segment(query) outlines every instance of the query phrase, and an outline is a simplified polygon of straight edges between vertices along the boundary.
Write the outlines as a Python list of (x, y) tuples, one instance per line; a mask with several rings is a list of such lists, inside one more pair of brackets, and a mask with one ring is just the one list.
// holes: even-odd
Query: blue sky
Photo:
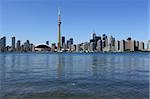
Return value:
[(57, 23), (57, 11), (59, 7), (61, 10), (61, 21), (62, 19), (61, 34), (63, 35), (68, 39), (72, 37), (74, 38), (74, 42), (77, 43), (88, 41), (91, 37), (91, 35), (94, 31), (99, 35), (105, 34), (109, 35), (113, 35), (117, 40), (126, 39), (127, 37), (131, 37), (136, 40), (148, 41), (148, 0), (0, 0), (0, 36), (6, 36), (8, 41), (6, 42), (10, 45), (10, 40), (12, 36), (16, 36), (16, 39), (20, 39), (23, 42), (29, 39), (32, 43), (36, 44), (40, 44), (45, 43), (47, 39), (52, 43), (57, 43), (57, 36), (58, 38), (57, 31), (58, 28)]

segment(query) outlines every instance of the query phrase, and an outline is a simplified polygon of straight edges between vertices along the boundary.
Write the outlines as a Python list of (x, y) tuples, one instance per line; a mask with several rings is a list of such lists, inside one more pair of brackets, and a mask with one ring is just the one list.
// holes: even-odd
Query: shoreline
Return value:
[(8, 53), (12, 54), (10, 53), (23, 54), (28, 53), (28, 54), (32, 53), (39, 54), (111, 54), (109, 53), (114, 54), (118, 54), (116, 53), (121, 54), (128, 53), (126, 54), (131, 53), (150, 53), (150, 51), (132, 51), (118, 52), (58, 52), (44, 51), (35, 51), (25, 52), (21, 52), (17, 51), (15, 52), (0, 52), (0, 54), (10, 54)]

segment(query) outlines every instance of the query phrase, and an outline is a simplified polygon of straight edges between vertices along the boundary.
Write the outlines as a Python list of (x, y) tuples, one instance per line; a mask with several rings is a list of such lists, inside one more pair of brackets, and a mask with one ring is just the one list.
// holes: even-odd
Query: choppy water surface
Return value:
[(149, 99), (149, 69), (150, 59), (148, 53), (103, 53), (81, 54), (70, 54), (60, 53), (62, 54), (50, 53), (41, 54), (37, 53), (12, 53), (2, 54), (1, 52), (0, 57), (0, 99)]

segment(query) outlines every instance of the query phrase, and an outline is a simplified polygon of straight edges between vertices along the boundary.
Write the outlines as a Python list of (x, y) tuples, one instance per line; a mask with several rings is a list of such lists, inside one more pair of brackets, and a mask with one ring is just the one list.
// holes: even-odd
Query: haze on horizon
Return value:
[(48, 39), (52, 43), (57, 43), (58, 38), (58, 8), (62, 9), (61, 10), (61, 22), (62, 20), (61, 29), (61, 34), (67, 38), (65, 39), (74, 38), (74, 43), (79, 43), (87, 41), (91, 38), (91, 34), (95, 31), (97, 35), (107, 34), (105, 35), (113, 35), (117, 39), (121, 40), (122, 39), (126, 39), (127, 37), (131, 37), (136, 40), (145, 41), (149, 40), (148, 35), (149, 31), (148, 30), (148, 9), (149, 11), (148, 4), (148, 0), (20, 0), (1, 0), (0, 3), (1, 4), (0, 11), (1, 15), (0, 16), (1, 25), (0, 23), (0, 36), (7, 36), (7, 43), (10, 44), (11, 37), (14, 36), (19, 39), (23, 42), (27, 40), (27, 39), (34, 44), (38, 44), (45, 43)]

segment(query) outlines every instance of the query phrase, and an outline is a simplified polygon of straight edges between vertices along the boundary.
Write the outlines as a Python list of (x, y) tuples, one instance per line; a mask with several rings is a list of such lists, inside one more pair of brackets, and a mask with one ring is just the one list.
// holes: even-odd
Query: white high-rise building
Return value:
[(16, 45), (15, 37), (12, 37), (12, 51), (15, 51), (15, 43)]
[(125, 51), (125, 42), (126, 41), (122, 40), (120, 42), (120, 50), (121, 52)]
[(150, 51), (150, 41), (148, 41), (147, 44), (147, 50)]
[(80, 44), (77, 44), (76, 47), (76, 52), (80, 52)]
[(144, 42), (140, 42), (139, 45), (139, 50), (143, 51), (144, 49)]
[(94, 46), (93, 42), (91, 42), (89, 47), (89, 51), (92, 52), (94, 51)]
[(97, 42), (97, 51), (102, 51), (102, 40), (99, 39)]
[(117, 53), (120, 49), (120, 42), (121, 41), (117, 40), (115, 42), (115, 50)]

